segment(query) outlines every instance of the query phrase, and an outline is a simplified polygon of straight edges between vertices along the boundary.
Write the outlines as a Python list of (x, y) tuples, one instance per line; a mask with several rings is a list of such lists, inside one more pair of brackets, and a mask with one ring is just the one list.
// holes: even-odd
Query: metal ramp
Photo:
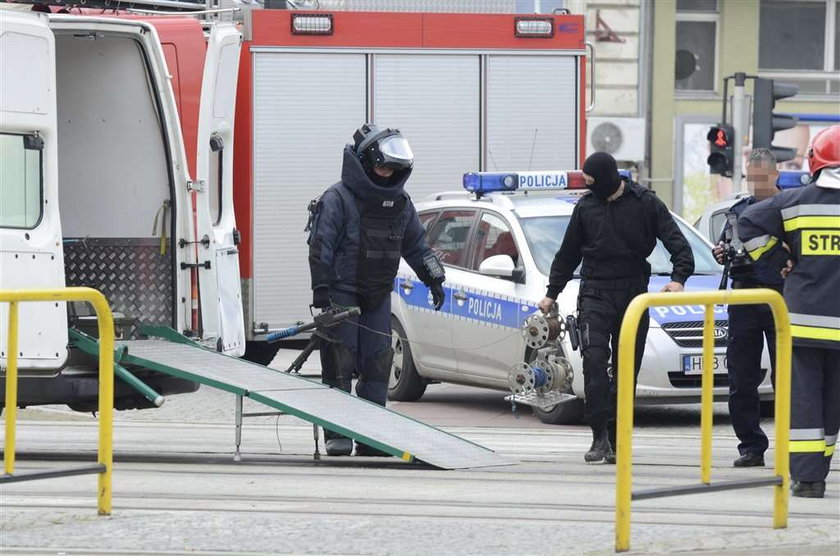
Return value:
[(122, 364), (129, 363), (233, 393), (347, 436), (407, 461), (419, 461), (443, 469), (476, 468), (514, 464), (488, 449), (318, 382), (215, 352), (192, 343), (183, 343), (155, 338), (150, 340), (118, 341), (116, 351)]

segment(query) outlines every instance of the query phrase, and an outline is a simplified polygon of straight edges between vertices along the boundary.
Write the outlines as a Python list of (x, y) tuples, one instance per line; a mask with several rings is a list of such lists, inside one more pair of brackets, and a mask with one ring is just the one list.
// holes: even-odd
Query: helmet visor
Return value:
[(383, 165), (397, 170), (410, 168), (413, 163), (413, 152), (407, 140), (399, 135), (394, 135), (383, 138), (379, 142), (379, 149), (382, 156), (382, 161)]

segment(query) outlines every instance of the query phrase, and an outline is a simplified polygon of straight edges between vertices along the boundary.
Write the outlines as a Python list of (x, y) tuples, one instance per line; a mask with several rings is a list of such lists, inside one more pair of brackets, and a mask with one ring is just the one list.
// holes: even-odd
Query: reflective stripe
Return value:
[(811, 440), (824, 439), (824, 428), (812, 428), (810, 429), (790, 429), (790, 440)]
[(789, 313), (790, 320), (791, 324), (806, 326), (828, 328), (835, 328), (840, 329), (840, 317), (802, 314), (794, 313)]
[(825, 441), (827, 446), (832, 446), (837, 443), (836, 442), (838, 438), (838, 437), (838, 434), (830, 435), (825, 436)]
[(754, 260), (758, 260), (762, 255), (774, 247), (778, 242), (777, 238), (765, 235), (753, 239), (744, 243), (744, 245), (750, 255)]
[(786, 208), (781, 210), (782, 218), (785, 220), (800, 216), (816, 216), (820, 215), (835, 216), (840, 216), (840, 206), (833, 204), (804, 204)]
[(772, 236), (766, 235), (759, 236), (743, 243), (744, 247), (749, 251), (754, 250), (767, 244), (770, 240)]
[(791, 453), (824, 453), (826, 450), (825, 440), (815, 440), (797, 441), (791, 440), (789, 444)]
[(833, 445), (831, 446), (827, 446), (824, 452), (824, 456), (827, 457), (831, 457), (835, 451), (835, 446)]
[(790, 330), (793, 337), (807, 339), (824, 340), (840, 342), (840, 330), (836, 329), (792, 325)]
[(840, 216), (800, 216), (787, 220), (783, 220), (784, 230), (788, 232), (804, 228), (819, 228), (840, 229)]

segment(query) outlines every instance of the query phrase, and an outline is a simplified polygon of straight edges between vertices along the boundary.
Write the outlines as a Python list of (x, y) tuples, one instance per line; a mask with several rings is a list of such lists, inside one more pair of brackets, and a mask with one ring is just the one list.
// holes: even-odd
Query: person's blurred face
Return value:
[(766, 162), (759, 160), (749, 163), (746, 170), (746, 178), (748, 190), (756, 199), (761, 200), (771, 197), (777, 193), (776, 183), (778, 178), (778, 172), (774, 166)]

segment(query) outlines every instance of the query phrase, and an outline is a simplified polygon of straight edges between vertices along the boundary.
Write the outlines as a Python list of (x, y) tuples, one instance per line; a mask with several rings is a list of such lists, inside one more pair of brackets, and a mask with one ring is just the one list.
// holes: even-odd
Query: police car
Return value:
[[(469, 173), (464, 176), (464, 191), (442, 193), (416, 206), (430, 244), (446, 268), (446, 302), (440, 311), (434, 311), (428, 290), (403, 260), (392, 293), (392, 341), (395, 354), (389, 387), (390, 400), (412, 401), (420, 399), (429, 383), (448, 382), (509, 391), (509, 372), (514, 365), (534, 357), (520, 331), (525, 319), (538, 312), (537, 302), (544, 297), (551, 264), (561, 242), (576, 202), (587, 192), (581, 171), (560, 172)], [(637, 390), (638, 403), (698, 403), (700, 394), (703, 308), (699, 306), (651, 307), (651, 324)], [(567, 392), (578, 398), (549, 408), (533, 408), (539, 418), (546, 423), (573, 424), (582, 418), (583, 377), (580, 351), (572, 350), (568, 335), (558, 344), (574, 373)], [(711, 245), (694, 229), (675, 214), (676, 220), (694, 252), (696, 270), (685, 286), (687, 290), (710, 290), (718, 288), (722, 270), (711, 255)], [(714, 374), (715, 397), (725, 399), (728, 394), (725, 354), (727, 335), (726, 307), (716, 307)], [(649, 259), (652, 269), (650, 291), (657, 292), (670, 280), (670, 255), (659, 242)], [(557, 299), (561, 316), (575, 313), (579, 284), (578, 279), (571, 281)], [(769, 372), (759, 388), (764, 398), (772, 397)], [(769, 369), (767, 356), (762, 367)]]
[[(712, 243), (717, 242), (726, 221), (726, 215), (732, 206), (742, 198), (750, 195), (749, 192), (743, 191), (728, 199), (711, 205), (706, 208), (700, 218), (694, 223), (694, 227)], [(807, 185), (811, 178), (809, 172), (799, 171), (780, 171), (777, 180), (777, 186), (783, 190)]]

